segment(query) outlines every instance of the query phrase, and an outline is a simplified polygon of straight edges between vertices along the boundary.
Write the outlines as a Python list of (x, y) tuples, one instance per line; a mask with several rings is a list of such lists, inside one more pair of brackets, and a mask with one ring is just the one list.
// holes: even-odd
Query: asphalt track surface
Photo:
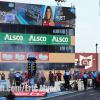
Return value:
[(83, 91), (78, 91), (73, 93), (67, 94), (61, 96), (51, 97), (53, 98), (40, 99), (43, 100), (100, 100), (100, 90), (96, 90), (90, 89), (91, 90)]

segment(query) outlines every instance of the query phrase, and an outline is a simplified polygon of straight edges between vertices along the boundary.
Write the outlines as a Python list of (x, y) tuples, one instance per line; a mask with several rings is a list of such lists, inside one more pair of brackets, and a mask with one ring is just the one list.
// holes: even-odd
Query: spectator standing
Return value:
[(5, 80), (5, 74), (2, 72), (1, 76), (1, 80)]
[(97, 76), (97, 72), (96, 74), (94, 70), (92, 74), (91, 78), (92, 76), (93, 87), (94, 89), (94, 85), (96, 90), (97, 87), (97, 81), (96, 80)]
[(57, 79), (57, 74), (55, 72), (54, 70), (54, 72), (55, 82)]
[(77, 80), (78, 74), (79, 73), (75, 72), (73, 74), (73, 79), (76, 80)]
[(39, 72), (40, 71), (37, 71), (36, 76), (36, 81), (38, 89), (40, 88), (40, 86), (41, 76)]
[(79, 75), (80, 77), (81, 79), (83, 75), (81, 71)]
[(61, 81), (61, 77), (62, 73), (61, 74), (59, 70), (57, 75), (58, 77), (58, 81)]
[(63, 77), (64, 77), (65, 83), (65, 88), (68, 88), (69, 91), (69, 81), (71, 78), (71, 73), (67, 70), (66, 70)]
[(10, 83), (12, 87), (14, 77), (14, 73), (12, 73), (11, 70), (8, 76), (10, 77), (8, 78), (10, 81)]
[(41, 83), (43, 87), (45, 81), (45, 77), (43, 72), (41, 72)]
[(50, 86), (54, 86), (54, 75), (50, 70), (49, 76)]
[(84, 85), (84, 88), (86, 92), (87, 84), (87, 80), (89, 77), (86, 73), (85, 71), (84, 74), (82, 77)]

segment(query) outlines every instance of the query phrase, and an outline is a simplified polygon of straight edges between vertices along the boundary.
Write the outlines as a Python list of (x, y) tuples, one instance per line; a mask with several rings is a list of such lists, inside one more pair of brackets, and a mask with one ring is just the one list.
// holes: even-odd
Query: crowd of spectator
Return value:
[[(62, 78), (63, 74), (59, 71), (50, 71), (49, 73), (49, 77), (48, 75), (47, 77), (43, 71), (40, 72), (38, 70), (35, 76), (36, 82), (39, 87), (40, 83), (42, 85), (44, 85), (45, 80), (49, 81), (52, 80), (53, 82), (55, 81), (59, 81), (64, 80)], [(91, 79), (93, 84), (92, 85), (94, 89), (100, 89), (100, 72), (94, 71), (89, 71), (87, 72), (86, 70), (85, 72), (88, 76), (89, 78), (87, 79)], [(82, 79), (82, 77), (84, 73), (84, 72), (75, 71), (72, 73), (71, 71), (71, 78), (72, 80), (76, 80), (79, 81), (77, 80)], [(13, 83), (13, 81), (15, 73), (14, 72), (13, 70), (12, 72), (10, 71), (8, 75), (8, 78), (12, 87)], [(1, 80), (5, 80), (5, 75), (3, 71), (1, 74), (0, 72)], [(22, 79), (24, 79), (25, 75), (25, 71), (21, 72), (23, 73), (19, 73), (22, 75)], [(53, 78), (52, 79), (50, 78), (51, 76), (50, 75), (53, 75)], [(54, 84), (54, 83), (50, 83), (50, 85)], [(27, 72), (26, 75), (28, 74)]]

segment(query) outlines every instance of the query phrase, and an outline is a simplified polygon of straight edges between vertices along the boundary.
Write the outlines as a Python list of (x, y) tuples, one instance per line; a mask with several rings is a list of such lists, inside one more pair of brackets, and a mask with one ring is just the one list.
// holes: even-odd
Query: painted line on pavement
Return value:
[[(65, 91), (65, 94), (57, 95), (49, 97), (44, 97), (46, 98), (37, 99), (40, 100), (47, 99), (60, 96), (72, 93), (79, 92), (77, 91), (73, 91), (75, 92), (66, 93)], [(81, 94), (76, 94), (78, 95), (83, 94), (85, 93), (79, 93)], [(89, 91), (92, 92), (94, 91)], [(75, 94), (74, 96), (76, 96)]]

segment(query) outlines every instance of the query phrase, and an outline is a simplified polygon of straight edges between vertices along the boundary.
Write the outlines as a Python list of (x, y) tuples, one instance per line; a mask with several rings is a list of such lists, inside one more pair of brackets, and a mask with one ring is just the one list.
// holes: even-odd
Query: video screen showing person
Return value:
[(15, 22), (15, 3), (7, 2), (0, 2), (0, 23), (9, 23), (14, 24)]
[(70, 8), (66, 7), (56, 6), (55, 11), (54, 20), (55, 18), (55, 26), (66, 27), (75, 27), (75, 8)]
[(31, 4), (17, 3), (15, 3), (16, 18), (16, 22), (14, 23), (19, 24), (32, 25), (42, 25), (42, 6), (41, 5)]
[(55, 7), (54, 6), (50, 6), (42, 5), (42, 25), (45, 26), (55, 26), (54, 15), (55, 11)]

